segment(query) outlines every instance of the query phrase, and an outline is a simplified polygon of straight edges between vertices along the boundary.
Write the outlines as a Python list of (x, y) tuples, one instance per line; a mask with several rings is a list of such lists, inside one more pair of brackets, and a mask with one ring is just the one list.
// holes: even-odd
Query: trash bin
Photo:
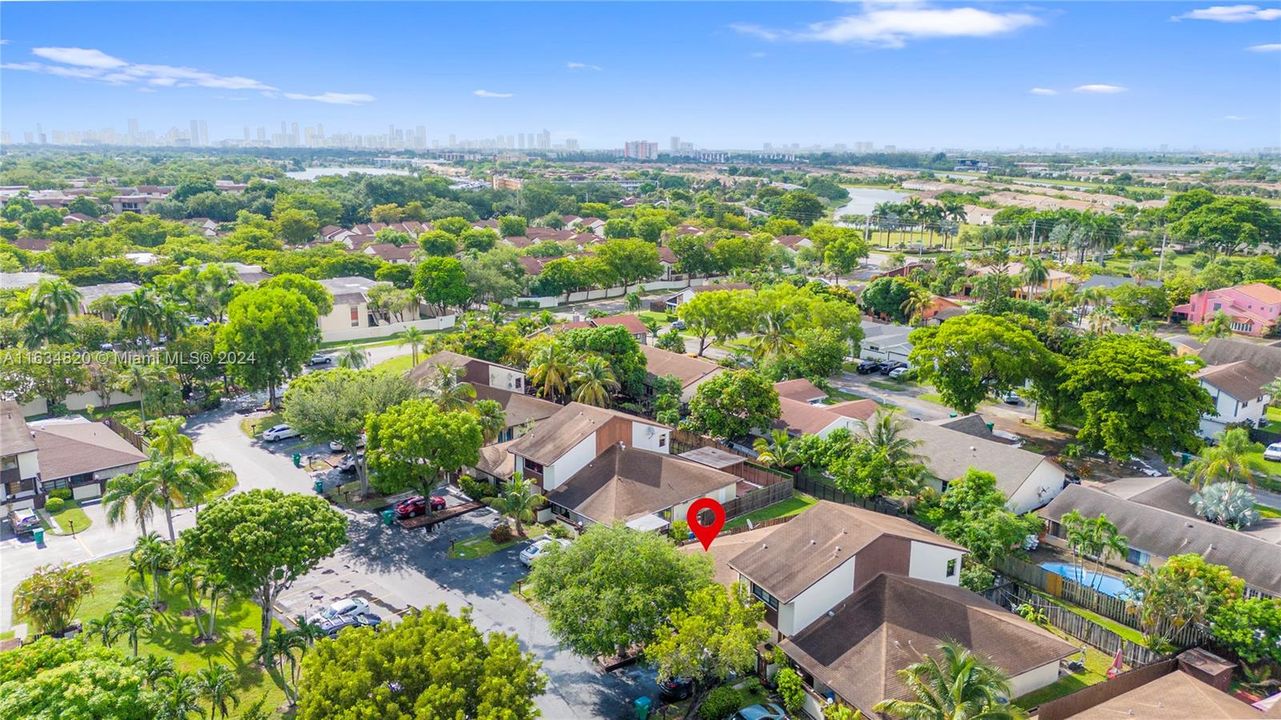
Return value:
[(384, 525), (389, 526), (393, 525), (394, 517), (394, 510), (388, 509), (381, 512), (381, 515)]
[(636, 716), (636, 720), (646, 720), (649, 714), (652, 702), (651, 697), (638, 697), (634, 702)]
[(292, 460), (295, 467), (300, 468), (302, 467), (302, 457), (300, 453), (294, 453), (292, 456)]
[(313, 484), (313, 488), (315, 493), (320, 494), (324, 493), (324, 479), (316, 479)]
[(44, 532), (45, 532), (43, 527), (37, 527), (33, 529), (33, 539), (37, 545), (42, 545), (44, 542)]

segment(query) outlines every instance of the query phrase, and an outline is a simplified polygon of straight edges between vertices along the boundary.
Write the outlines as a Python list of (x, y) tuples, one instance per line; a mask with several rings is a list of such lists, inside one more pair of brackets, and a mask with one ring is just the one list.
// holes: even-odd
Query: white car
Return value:
[(318, 613), (308, 618), (308, 622), (319, 625), (323, 625), (337, 621), (341, 618), (361, 614), (372, 613), (368, 602), (361, 598), (353, 597), (337, 601)]
[(1263, 455), (1266, 460), (1277, 462), (1281, 462), (1281, 442), (1270, 444), (1267, 448), (1266, 448)]
[[(335, 440), (329, 442), (329, 447), (332, 452), (342, 452), (346, 449), (343, 444)], [(358, 449), (366, 447), (366, 437), (362, 434), (359, 438), (357, 444)]]
[(564, 539), (542, 538), (533, 542), (522, 551), (519, 556), (522, 563), (531, 567), (534, 561), (546, 553), (551, 546), (558, 544), (562, 547), (568, 547), (571, 541)]
[(908, 373), (910, 369), (907, 367), (900, 367), (890, 371), (887, 377), (891, 379), (899, 379)]
[(299, 432), (286, 424), (281, 424), (268, 429), (262, 433), (262, 439), (267, 442), (275, 442), (280, 440), (292, 438), (300, 436)]

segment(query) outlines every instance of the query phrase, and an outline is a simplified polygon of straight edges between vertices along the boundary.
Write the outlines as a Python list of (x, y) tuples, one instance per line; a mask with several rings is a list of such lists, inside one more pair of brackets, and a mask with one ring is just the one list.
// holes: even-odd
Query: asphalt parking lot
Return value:
[[(537, 700), (545, 718), (609, 718), (634, 717), (633, 700), (657, 692), (653, 671), (637, 666), (603, 674), (592, 662), (559, 647), (543, 617), (510, 591), (528, 572), (518, 558), (523, 542), (475, 560), (454, 560), (447, 557), (451, 541), (461, 541), (487, 532), (499, 516), (492, 510), (484, 509), (440, 523), (435, 532), (384, 526), (374, 513), (348, 512), (350, 542), (334, 556), (296, 583), (282, 596), (277, 608), (283, 618), (310, 614), (339, 599), (352, 596), (366, 598), (385, 622), (394, 623), (409, 609), (445, 604), (453, 613), (468, 607), (479, 630), (515, 633), (523, 648), (540, 660), (549, 679), (547, 692)], [(451, 506), (465, 501), (452, 493), (447, 498)]]

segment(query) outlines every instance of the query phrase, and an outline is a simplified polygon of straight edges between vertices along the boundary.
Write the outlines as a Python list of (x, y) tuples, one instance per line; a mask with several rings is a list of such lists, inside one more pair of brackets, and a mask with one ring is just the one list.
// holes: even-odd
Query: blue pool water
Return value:
[(1039, 565), (1047, 571), (1057, 574), (1073, 582), (1096, 589), (1100, 592), (1113, 597), (1124, 598), (1129, 595), (1129, 591), (1122, 579), (1110, 575), (1102, 574), (1069, 563), (1053, 562), (1044, 562)]

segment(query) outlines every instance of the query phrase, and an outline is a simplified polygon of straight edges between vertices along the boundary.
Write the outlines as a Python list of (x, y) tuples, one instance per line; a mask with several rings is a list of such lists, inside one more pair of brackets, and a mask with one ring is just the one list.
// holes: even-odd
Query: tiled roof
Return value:
[(634, 518), (658, 512), (712, 493), (738, 482), (737, 476), (698, 463), (660, 452), (613, 445), (547, 495), (550, 501), (600, 523), (626, 522)]

